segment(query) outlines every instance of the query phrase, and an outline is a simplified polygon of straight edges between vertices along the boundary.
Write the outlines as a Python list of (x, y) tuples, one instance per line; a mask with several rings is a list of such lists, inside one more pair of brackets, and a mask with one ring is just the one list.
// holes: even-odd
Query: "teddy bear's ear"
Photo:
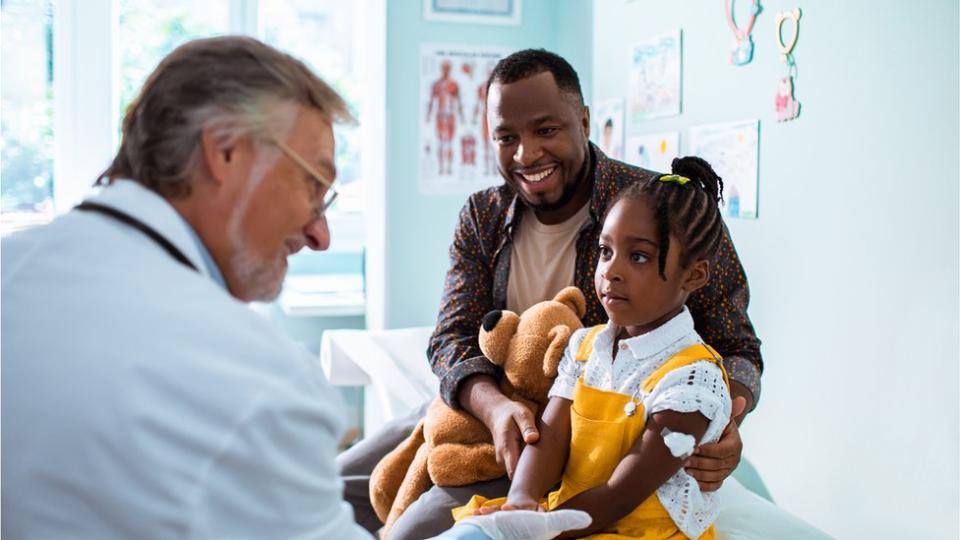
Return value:
[(572, 333), (571, 329), (565, 325), (557, 325), (551, 329), (547, 337), (551, 341), (545, 354), (543, 368), (545, 376), (549, 378), (556, 378), (558, 366)]
[(562, 289), (554, 298), (555, 301), (565, 304), (570, 307), (570, 309), (576, 313), (577, 317), (581, 319), (584, 317), (586, 310), (586, 301), (582, 292), (577, 287), (572, 286)]
[(508, 352), (510, 340), (515, 334), (519, 324), (519, 317), (516, 313), (506, 310), (490, 311), (483, 319), (479, 335), (479, 343), (482, 353), (493, 363), (501, 367), (505, 362)]

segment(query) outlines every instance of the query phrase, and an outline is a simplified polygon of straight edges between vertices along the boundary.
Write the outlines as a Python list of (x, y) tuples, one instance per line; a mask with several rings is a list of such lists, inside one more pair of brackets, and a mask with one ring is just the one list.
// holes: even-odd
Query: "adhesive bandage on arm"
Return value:
[(673, 456), (678, 458), (685, 459), (693, 454), (696, 444), (696, 438), (688, 434), (672, 431), (667, 428), (662, 428), (661, 433), (665, 444)]

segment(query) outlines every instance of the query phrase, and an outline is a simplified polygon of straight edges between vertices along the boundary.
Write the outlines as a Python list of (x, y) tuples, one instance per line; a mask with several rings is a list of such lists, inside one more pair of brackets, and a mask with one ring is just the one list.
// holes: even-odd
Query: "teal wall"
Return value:
[[(764, 347), (763, 399), (744, 427), (745, 453), (756, 465), (778, 503), (840, 538), (956, 538), (958, 515), (958, 389), (958, 244), (958, 147), (958, 3), (954, 0), (907, 2), (888, 0), (765, 0), (754, 30), (756, 51), (753, 63), (737, 68), (726, 62), (732, 35), (725, 24), (724, 2), (713, 0), (648, 0), (628, 2), (610, 0), (595, 2), (593, 48), (593, 93), (598, 100), (627, 94), (627, 50), (633, 42), (678, 28), (683, 28), (683, 115), (644, 123), (631, 133), (681, 130), (681, 149), (691, 125), (755, 118), (761, 119), (759, 220), (727, 220), (751, 282), (751, 314)], [(795, 55), (799, 71), (795, 94), (803, 107), (799, 120), (775, 123), (772, 111), (776, 82), (783, 72), (774, 35), (775, 14), (798, 6), (803, 10)]]
[(589, 88), (592, 2), (585, 0), (523, 0), (521, 26), (499, 26), (429, 22), (422, 20), (422, 0), (389, 0), (387, 4), (387, 65), (386, 258), (386, 327), (393, 328), (434, 324), (448, 261), (448, 250), (459, 211), (468, 195), (442, 196), (421, 194), (418, 190), (417, 139), (420, 44), (439, 43), (481, 45), (503, 45), (515, 48), (542, 47), (564, 54), (582, 76), (584, 88)]

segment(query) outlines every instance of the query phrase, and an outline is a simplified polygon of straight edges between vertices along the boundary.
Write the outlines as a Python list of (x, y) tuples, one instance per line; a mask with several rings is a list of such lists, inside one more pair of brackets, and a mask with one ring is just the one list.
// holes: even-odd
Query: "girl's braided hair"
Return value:
[(718, 205), (722, 201), (723, 181), (715, 172), (709, 163), (699, 157), (689, 156), (674, 159), (671, 166), (672, 174), (658, 177), (651, 181), (632, 184), (620, 192), (614, 204), (625, 198), (644, 199), (652, 202), (658, 231), (659, 253), (658, 259), (660, 276), (666, 281), (664, 270), (670, 243), (670, 234), (680, 241), (680, 267), (685, 268), (693, 261), (701, 259), (712, 260), (723, 236), (724, 227)]

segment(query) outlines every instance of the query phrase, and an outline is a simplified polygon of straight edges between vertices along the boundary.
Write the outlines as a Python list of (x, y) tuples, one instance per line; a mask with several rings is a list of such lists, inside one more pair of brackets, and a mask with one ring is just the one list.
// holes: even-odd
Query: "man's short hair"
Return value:
[(550, 72), (561, 92), (575, 99), (579, 105), (583, 105), (584, 101), (578, 75), (571, 65), (561, 56), (543, 49), (526, 49), (514, 53), (500, 60), (491, 72), (486, 85), (488, 92), (490, 85), (494, 82), (509, 84), (545, 72)]
[(146, 81), (138, 96), (128, 106), (123, 122), (121, 143), (117, 155), (98, 180), (109, 182), (118, 178), (132, 179), (165, 196), (173, 198), (189, 196), (191, 189), (189, 178), (199, 163), (201, 130), (209, 126), (217, 127), (215, 135), (219, 142), (228, 143), (244, 135), (281, 136), (268, 131), (277, 121), (278, 109), (288, 103), (316, 109), (330, 123), (354, 120), (344, 99), (300, 61), (253, 38), (238, 36), (227, 36), (190, 41), (180, 46), (163, 59)]

